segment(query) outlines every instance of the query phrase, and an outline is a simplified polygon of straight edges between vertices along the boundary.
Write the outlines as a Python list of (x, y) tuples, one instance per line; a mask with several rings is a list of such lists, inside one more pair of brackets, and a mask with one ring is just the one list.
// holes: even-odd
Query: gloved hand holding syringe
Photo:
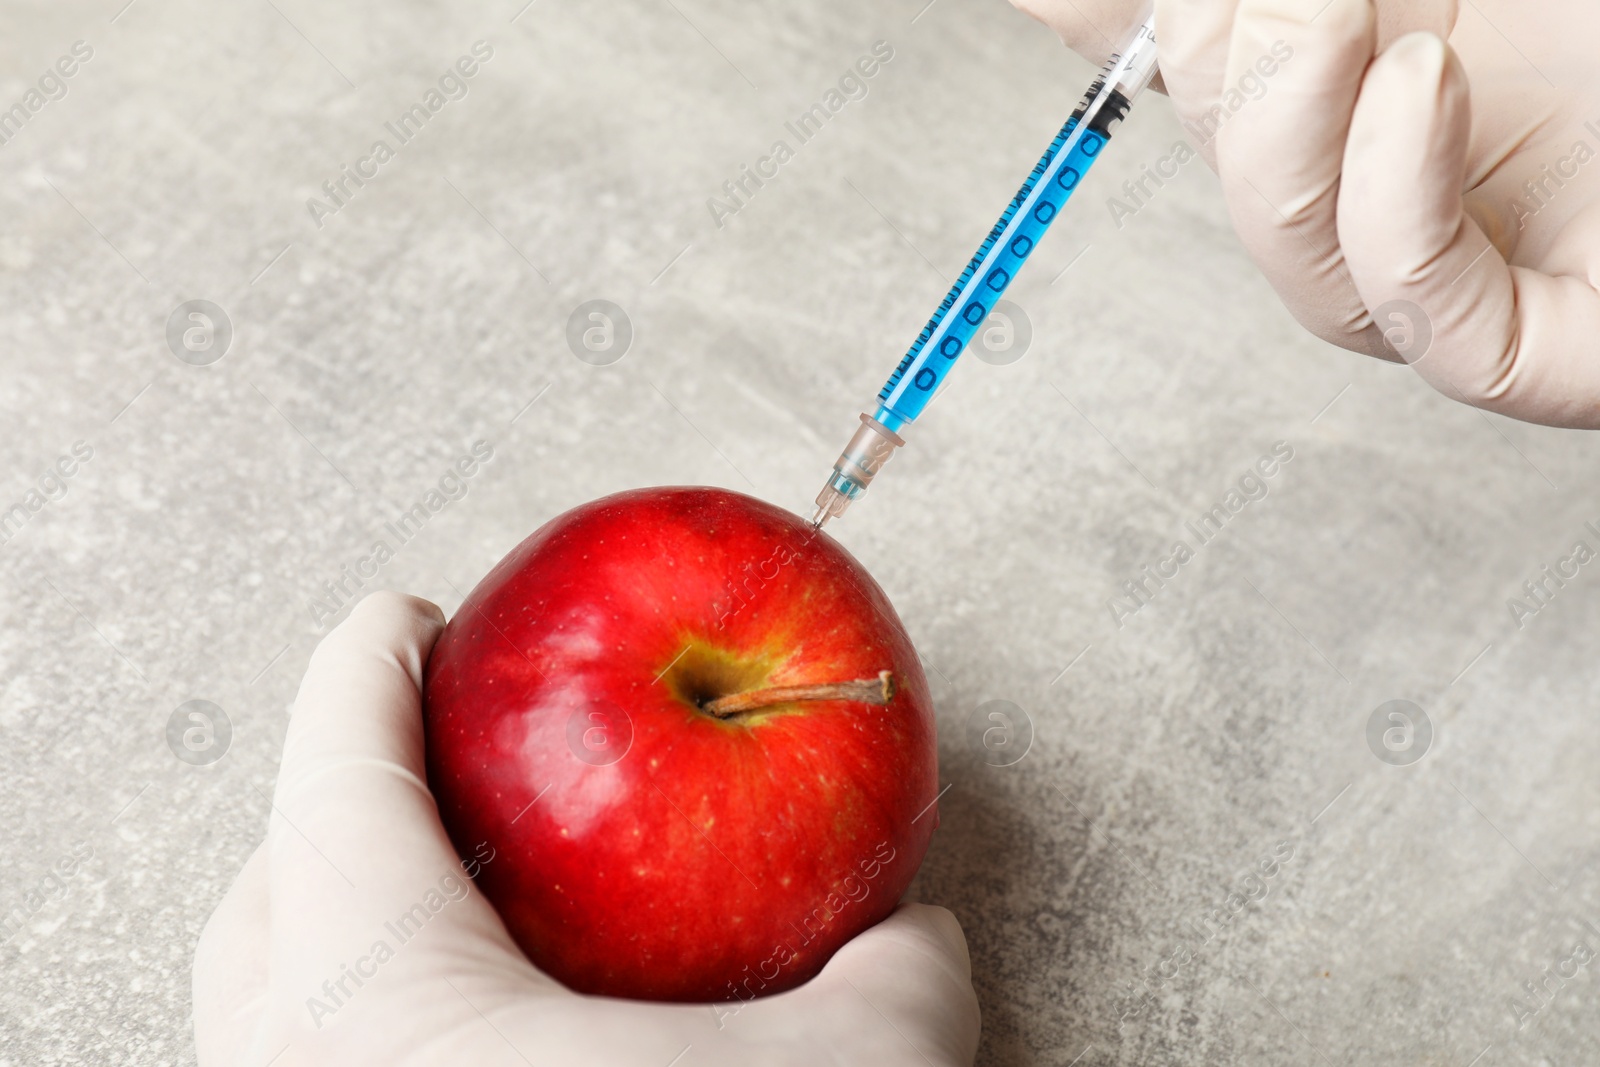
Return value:
[[(1162, 82), (1187, 130), (1204, 132), (1196, 150), (1217, 173), (1230, 219), (1244, 246), (1293, 316), (1313, 334), (1344, 349), (1406, 364), (1447, 397), (1513, 418), (1556, 427), (1600, 428), (1600, 173), (1590, 163), (1600, 156), (1600, 78), (1587, 60), (1600, 40), (1600, 10), (1586, 0), (1545, 0), (1497, 12), (1492, 23), (1477, 7), (1444, 0), (1154, 0), (1012, 0), (1057, 31), (1075, 52), (1098, 55), (1110, 24), (1139, 27), (1091, 91), (889, 381), (835, 466), (812, 520), (819, 527), (860, 496), (920, 413), (1135, 97), (1155, 74), (1154, 26), (1163, 26)], [(1266, 55), (1291, 55), (1267, 92), (1253, 72)]]
[(924, 411), (948, 373), (1097, 158), (1136, 97), (1148, 87), (1157, 70), (1153, 15), (1149, 15), (1097, 78), (877, 396), (878, 405), (873, 415), (861, 414), (861, 425), (841, 454), (818, 500), (812, 523), (819, 528), (864, 493), (873, 478), (903, 441), (899, 433)]

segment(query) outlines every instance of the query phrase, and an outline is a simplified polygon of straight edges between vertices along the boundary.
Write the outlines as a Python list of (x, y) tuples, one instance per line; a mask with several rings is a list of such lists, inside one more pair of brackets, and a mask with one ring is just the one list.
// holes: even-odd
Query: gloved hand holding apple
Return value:
[(970, 1065), (980, 1028), (964, 938), (947, 910), (898, 902), (922, 858), (938, 816), (932, 704), (913, 647), (883, 593), (842, 547), (789, 512), (719, 489), (653, 489), (607, 497), (552, 520), (500, 563), (468, 597), (447, 627), (433, 604), (389, 592), (371, 595), (317, 648), (294, 706), (266, 842), (252, 857), (204, 931), (194, 967), (196, 1039), (202, 1065), (363, 1063), (722, 1064)]

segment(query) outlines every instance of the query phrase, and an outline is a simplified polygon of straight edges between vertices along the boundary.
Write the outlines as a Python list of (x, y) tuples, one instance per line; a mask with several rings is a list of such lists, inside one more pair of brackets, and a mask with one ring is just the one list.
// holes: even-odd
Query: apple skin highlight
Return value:
[[(937, 753), (932, 699), (911, 641), (881, 588), (838, 543), (788, 511), (724, 489), (671, 487), (627, 491), (575, 508), (544, 525), (499, 563), (469, 595), (441, 635), (426, 667), (424, 714), (429, 784), (453, 843), (464, 856), (486, 840), (498, 853), (476, 882), (537, 967), (579, 992), (653, 1000), (706, 1002), (753, 998), (795, 987), (815, 975), (840, 946), (890, 913), (913, 878), (937, 823)], [(892, 696), (881, 706), (854, 699), (775, 704), (721, 720), (701, 706), (734, 692), (875, 678), (892, 671)]]

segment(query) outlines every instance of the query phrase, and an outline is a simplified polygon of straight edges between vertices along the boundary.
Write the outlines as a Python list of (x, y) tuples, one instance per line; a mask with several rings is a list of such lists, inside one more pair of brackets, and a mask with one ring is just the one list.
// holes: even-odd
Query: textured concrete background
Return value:
[[(856, 417), (1087, 82), (1090, 69), (1000, 0), (733, 4), (719, 0), (315, 4), (306, 0), (50, 2), (11, 3), (0, 49), (0, 104), (10, 106), (80, 39), (94, 54), (0, 151), (0, 508), (43, 502), (0, 548), (0, 909), (0, 1064), (190, 1062), (188, 965), (200, 926), (263, 831), (289, 701), (320, 633), (314, 602), (476, 439), (492, 443), (494, 459), (372, 580), (454, 605), (505, 550), (561, 509), (623, 487), (700, 481), (805, 508)], [(892, 596), (928, 663), (942, 729), (943, 822), (917, 891), (959, 913), (973, 949), (987, 1064), (1592, 1064), (1600, 1061), (1595, 968), (1575, 962), (1600, 946), (1600, 799), (1595, 567), (1517, 627), (1506, 600), (1600, 525), (1596, 438), (1517, 425), (1443, 401), (1402, 368), (1363, 361), (1301, 335), (1232, 240), (1214, 177), (1194, 162), (1119, 230), (1105, 200), (1182, 136), (1164, 101), (1140, 109), (1013, 294), (1034, 333), (1024, 358), (1004, 367), (970, 360), (871, 496), (836, 529)], [(480, 39), (493, 59), (320, 228), (305, 204)], [(1144, 608), (1117, 624), (1108, 603), (1282, 440), (1294, 457)], [(625, 308), (637, 335), (620, 362), (594, 367), (568, 351), (568, 314), (596, 297)], [(815, 139), (799, 147), (782, 125), (813, 104), (879, 39), (895, 56)], [(234, 331), (222, 359), (191, 366), (168, 349), (167, 318), (191, 298), (220, 304)], [(232, 746), (209, 766), (181, 763), (165, 741), (169, 716), (195, 698), (226, 710)], [(1419, 763), (1386, 765), (1367, 742), (1374, 709), (1395, 698), (1422, 706), (1435, 733)], [(706, 202), (781, 137), (796, 156), (719, 229)], [(982, 741), (991, 699), (1014, 702), (1012, 747)], [(93, 455), (58, 484), (47, 471), (78, 442)]]

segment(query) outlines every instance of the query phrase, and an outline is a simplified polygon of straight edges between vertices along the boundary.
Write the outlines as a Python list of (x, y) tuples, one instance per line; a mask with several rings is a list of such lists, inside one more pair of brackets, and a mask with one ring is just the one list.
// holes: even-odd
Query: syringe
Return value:
[(922, 413), (957, 360), (1097, 157), (1135, 98), (1148, 87), (1157, 70), (1153, 15), (1148, 15), (1122, 51), (1111, 58), (878, 394), (879, 405), (873, 415), (861, 414), (861, 424), (837, 460), (811, 521), (818, 528), (843, 513), (851, 502), (863, 495), (876, 474), (904, 441), (899, 433)]

